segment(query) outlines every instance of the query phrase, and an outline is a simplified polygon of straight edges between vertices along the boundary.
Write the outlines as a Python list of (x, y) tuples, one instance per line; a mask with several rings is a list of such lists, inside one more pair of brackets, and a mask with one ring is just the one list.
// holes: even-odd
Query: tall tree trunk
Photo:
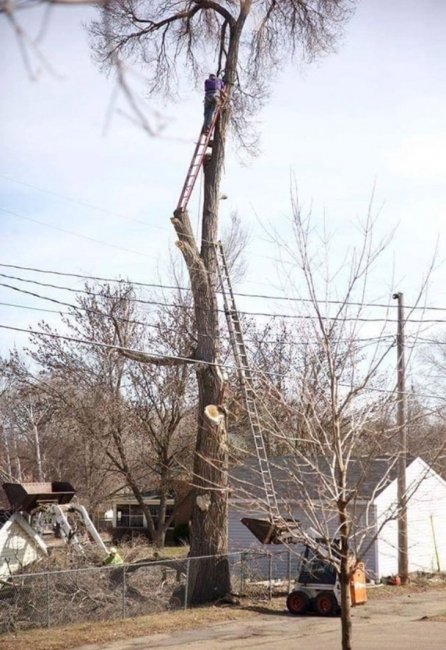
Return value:
[[(193, 494), (190, 557), (225, 555), (227, 551), (228, 498), (228, 444), (225, 421), (218, 425), (207, 419), (204, 412), (206, 406), (213, 404), (224, 408), (225, 394), (225, 384), (219, 364), (220, 345), (216, 289), (217, 285), (216, 262), (213, 244), (218, 238), (218, 212), (221, 174), (223, 168), (226, 139), (230, 116), (230, 102), (232, 89), (236, 80), (235, 75), (240, 39), (246, 16), (242, 11), (236, 25), (231, 28), (225, 70), (228, 92), (227, 101), (216, 124), (212, 154), (204, 163), (204, 196), (201, 251), (197, 247), (187, 212), (175, 211), (172, 221), (179, 239), (178, 245), (183, 254), (189, 273), (194, 302), (197, 336), (196, 359), (207, 362), (196, 366), (196, 372), (199, 396), (198, 429), (193, 471)], [(190, 602), (196, 604), (214, 600), (231, 591), (230, 573), (227, 557), (222, 557), (219, 561), (210, 558), (191, 564), (190, 579)]]
[[(194, 298), (198, 340), (196, 359), (208, 362), (195, 364), (199, 397), (198, 408), (198, 428), (193, 470), (193, 496), (191, 522), (191, 540), (190, 557), (222, 555), (227, 554), (227, 477), (228, 459), (227, 436), (225, 422), (218, 425), (206, 418), (204, 411), (208, 404), (224, 406), (224, 380), (218, 365), (219, 345), (218, 317), (214, 274), (208, 270), (191, 236), (192, 230), (187, 212), (175, 213), (173, 222), (180, 240), (179, 244), (188, 266)], [(212, 557), (190, 565), (190, 603), (202, 603), (216, 599), (230, 591), (230, 577), (227, 559), (223, 558), (217, 562)], [(214, 252), (208, 243), (206, 257)]]

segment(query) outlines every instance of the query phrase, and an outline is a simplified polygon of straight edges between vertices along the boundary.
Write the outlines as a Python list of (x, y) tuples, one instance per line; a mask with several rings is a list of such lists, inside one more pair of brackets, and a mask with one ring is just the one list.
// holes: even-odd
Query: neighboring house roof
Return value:
[[(172, 485), (168, 491), (167, 498), (169, 503), (190, 490), (190, 486), (189, 482), (176, 479), (172, 481)], [(131, 490), (128, 488), (114, 494), (111, 501), (113, 505), (124, 503), (137, 503), (136, 498)], [(146, 503), (157, 504), (160, 500), (160, 493), (159, 486), (154, 488), (147, 488), (141, 491), (141, 495)]]
[[(326, 458), (311, 459), (312, 465), (303, 459), (294, 457), (271, 457), (269, 461), (270, 469), (276, 495), (279, 500), (286, 498), (297, 502), (303, 498), (310, 498), (315, 500), (327, 498), (326, 485), (334, 485), (330, 475), (330, 468)], [(366, 501), (372, 500), (397, 478), (397, 465), (395, 457), (384, 457), (373, 459), (364, 456), (349, 460), (348, 470), (348, 487), (357, 491), (357, 498)], [(230, 470), (230, 483), (232, 490), (231, 499), (264, 499), (264, 493), (263, 484), (257, 459), (250, 458), (241, 465)], [(413, 462), (415, 458), (409, 457), (406, 462), (407, 467)]]

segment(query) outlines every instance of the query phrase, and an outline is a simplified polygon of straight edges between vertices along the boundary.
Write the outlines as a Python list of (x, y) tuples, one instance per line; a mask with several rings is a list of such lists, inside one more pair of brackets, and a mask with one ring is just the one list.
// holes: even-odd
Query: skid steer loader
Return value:
[[(339, 575), (333, 563), (330, 558), (340, 557), (340, 549), (336, 540), (327, 540), (320, 538), (315, 530), (310, 528), (303, 535), (298, 523), (284, 520), (278, 524), (266, 519), (244, 518), (241, 521), (262, 544), (287, 544), (298, 543), (303, 544), (304, 550), (300, 557), (300, 566), (295, 584), (286, 601), (287, 608), (291, 614), (298, 615), (306, 614), (311, 611), (321, 616), (333, 616), (341, 612), (341, 589)], [(364, 603), (367, 599), (366, 590), (366, 577), (363, 563), (355, 563), (355, 568), (350, 579), (350, 594), (352, 607)], [(314, 541), (311, 545), (304, 542), (305, 538)]]

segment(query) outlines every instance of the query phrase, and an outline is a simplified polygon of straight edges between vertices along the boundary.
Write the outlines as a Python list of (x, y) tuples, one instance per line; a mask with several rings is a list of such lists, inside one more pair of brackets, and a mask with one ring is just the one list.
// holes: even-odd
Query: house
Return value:
[(34, 531), (23, 516), (18, 513), (14, 513), (6, 522), (0, 530), (0, 579), (6, 578), (26, 566), (47, 555), (47, 546), (40, 536)]
[[(355, 492), (352, 515), (354, 526), (352, 542), (357, 548), (359, 557), (365, 562), (367, 572), (371, 579), (398, 573), (397, 510), (397, 469), (395, 459), (387, 458), (359, 458), (351, 461), (349, 468), (349, 485)], [(424, 461), (418, 457), (407, 460), (406, 467), (409, 572), (446, 570), (446, 482)], [(279, 507), (284, 517), (290, 516), (299, 521), (302, 527), (313, 526), (317, 520), (332, 535), (336, 535), (337, 515), (324, 497), (323, 480), (320, 473), (315, 472), (296, 458), (270, 458), (270, 467)], [(230, 500), (228, 534), (230, 551), (245, 549), (267, 550), (278, 556), (286, 550), (281, 546), (263, 546), (241, 522), (242, 517), (266, 517), (267, 513), (262, 503), (264, 499), (261, 477), (255, 459), (250, 459), (246, 464), (231, 471), (231, 483), (233, 490)], [(284, 567), (280, 569), (278, 561), (275, 570), (283, 575)], [(324, 460), (319, 467), (325, 466), (325, 479), (328, 466)]]
[[(115, 496), (112, 506), (112, 532), (114, 539), (132, 538), (140, 535), (150, 539), (150, 534), (145, 516), (140, 505), (132, 493), (123, 491)], [(174, 530), (179, 526), (187, 526), (190, 519), (190, 500), (187, 494), (189, 489), (186, 483), (183, 488), (179, 485), (169, 493), (166, 510), (166, 519), (175, 514), (166, 532), (166, 542), (174, 542)], [(159, 492), (148, 490), (142, 493), (144, 502), (149, 508), (156, 528), (159, 514), (160, 502)]]

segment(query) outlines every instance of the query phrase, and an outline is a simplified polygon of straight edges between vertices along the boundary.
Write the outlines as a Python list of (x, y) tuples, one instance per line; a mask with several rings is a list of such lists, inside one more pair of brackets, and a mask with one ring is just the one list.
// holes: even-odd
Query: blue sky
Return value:
[[(247, 293), (279, 293), (286, 286), (275, 261), (281, 253), (264, 232), (275, 228), (285, 238), (290, 231), (290, 183), (295, 180), (303, 206), (312, 210), (315, 227), (320, 230), (324, 221), (337, 238), (332, 253), (334, 265), (343, 258), (343, 250), (356, 239), (355, 220), (365, 214), (374, 185), (376, 210), (381, 209), (377, 235), (399, 226), (375, 273), (367, 300), (385, 299), (395, 290), (404, 291), (408, 304), (414, 299), (439, 237), (439, 262), (445, 259), (446, 165), (446, 40), (444, 36), (446, 5), (442, 0), (362, 0), (336, 53), (308, 66), (288, 67), (273, 82), (270, 102), (257, 119), (261, 137), (261, 155), (243, 165), (230, 147), (222, 187), (229, 199), (222, 203), (222, 224), (228, 221), (230, 210), (237, 210), (252, 232), (248, 253), (249, 270), (242, 288)], [(13, 33), (5, 21), (0, 22), (0, 210), (1, 263), (150, 282), (167, 277), (170, 255), (179, 255), (174, 246), (175, 236), (170, 222), (193, 149), (193, 142), (201, 124), (202, 102), (200, 91), (185, 87), (181, 101), (167, 107), (150, 101), (169, 121), (163, 138), (151, 139), (115, 110), (105, 136), (104, 126), (114, 83), (98, 71), (89, 52), (84, 26), (94, 13), (86, 7), (55, 7), (41, 49), (59, 77), (41, 71), (36, 82), (28, 79)], [(58, 320), (53, 316), (0, 305), (0, 323), (23, 327), (36, 324), (41, 317)], [(446, 266), (439, 263), (431, 281), (427, 304), (446, 307)], [(0, 287), (0, 302), (46, 307), (40, 300)], [(39, 9), (18, 15), (31, 36), (38, 33), (42, 14)], [(245, 299), (242, 308), (267, 311), (292, 309), (285, 304)], [(25, 336), (0, 330), (0, 354), (14, 344), (23, 345)], [(199, 183), (190, 207), (192, 221), (199, 219)], [(61, 283), (78, 288), (82, 283), (65, 278)], [(62, 292), (39, 291), (66, 300)], [(126, 110), (122, 97), (115, 107)], [(37, 276), (16, 272), (24, 278)]]

